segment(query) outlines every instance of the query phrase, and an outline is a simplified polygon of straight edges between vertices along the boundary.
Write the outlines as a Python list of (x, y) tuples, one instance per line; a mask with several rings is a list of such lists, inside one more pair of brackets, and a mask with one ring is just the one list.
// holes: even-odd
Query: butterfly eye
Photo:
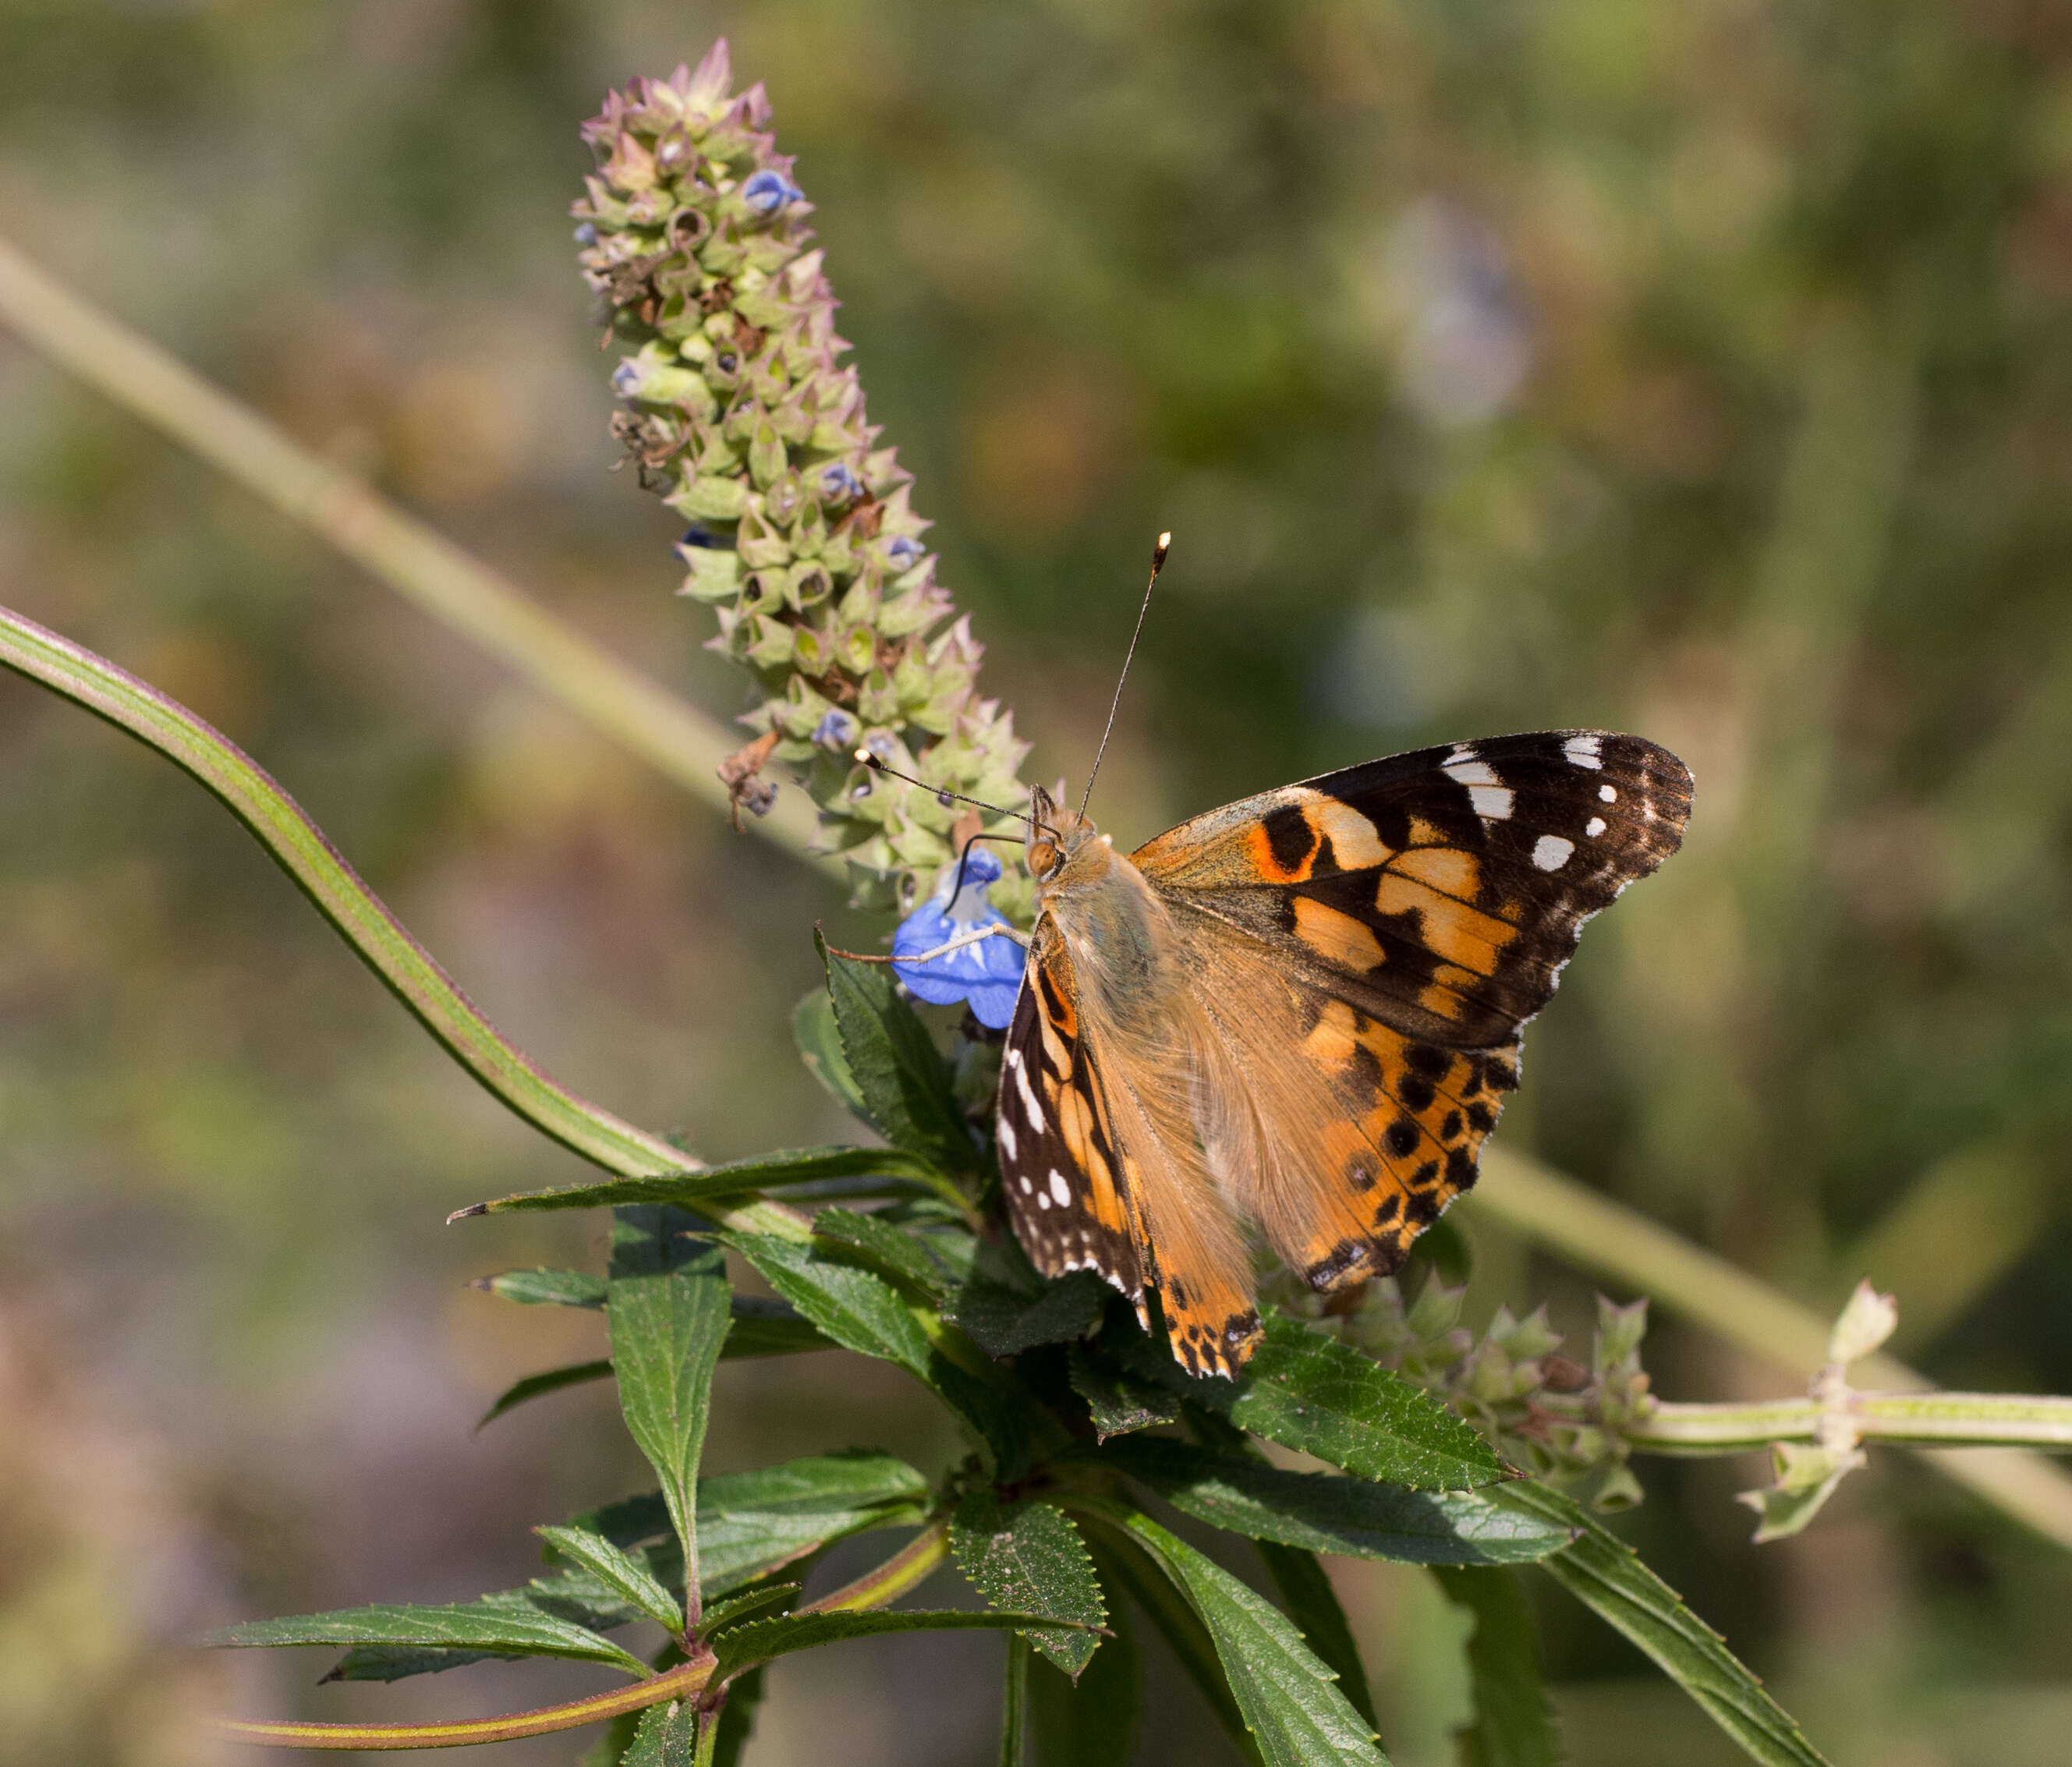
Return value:
[(1039, 880), (1046, 879), (1054, 872), (1059, 863), (1059, 852), (1055, 844), (1047, 840), (1039, 840), (1030, 845), (1028, 850), (1028, 857), (1032, 873)]

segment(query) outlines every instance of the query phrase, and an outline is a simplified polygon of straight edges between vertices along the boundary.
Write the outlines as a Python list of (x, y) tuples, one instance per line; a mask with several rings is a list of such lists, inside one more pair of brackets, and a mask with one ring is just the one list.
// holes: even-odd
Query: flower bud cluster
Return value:
[(1544, 1306), (1519, 1320), (1503, 1306), (1480, 1339), (1459, 1323), (1465, 1289), (1445, 1284), (1434, 1275), (1411, 1303), (1393, 1278), (1370, 1282), (1353, 1311), (1341, 1313), (1291, 1278), (1273, 1297), (1285, 1309), (1336, 1325), (1346, 1342), (1446, 1401), (1515, 1466), (1603, 1510), (1632, 1506), (1644, 1494), (1629, 1466), (1628, 1427), (1645, 1418), (1655, 1403), (1638, 1355), (1646, 1324), (1645, 1300), (1620, 1308), (1601, 1296), (1591, 1358), (1587, 1367), (1560, 1354), (1564, 1339), (1548, 1323)]
[[(768, 758), (790, 767), (821, 810), (820, 841), (846, 858), (860, 900), (909, 908), (952, 857), (949, 835), (956, 812), (940, 790), (1013, 805), (1026, 746), (1013, 736), (1011, 715), (976, 691), (980, 649), (941, 584), (910, 498), (911, 476), (867, 421), (863, 392), (833, 324), (836, 306), (790, 158), (776, 154), (762, 87), (735, 96), (724, 40), (692, 72), (633, 82), (583, 129), (599, 162), (574, 211), (584, 277), (608, 304), (612, 337), (629, 347), (612, 379), (624, 405), (614, 425), (648, 484), (691, 524), (678, 552), (689, 568), (682, 593), (714, 608), (720, 628), (711, 645), (745, 664), (761, 691), (746, 724), (776, 738)], [(927, 783), (918, 789), (857, 764), (859, 747)]]

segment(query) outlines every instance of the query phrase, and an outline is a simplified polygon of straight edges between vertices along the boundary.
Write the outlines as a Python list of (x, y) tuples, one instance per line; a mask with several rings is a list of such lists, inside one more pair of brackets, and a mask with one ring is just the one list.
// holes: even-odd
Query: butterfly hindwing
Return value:
[(1116, 1149), (1106, 1099), (1081, 1031), (1076, 990), (1068, 956), (1053, 924), (1043, 920), (1035, 930), (1004, 1054), (996, 1116), (996, 1134), (1004, 1192), (1016, 1235), (1039, 1269), (1054, 1278), (1075, 1269), (1092, 1269), (1142, 1307), (1145, 1273), (1125, 1173)]

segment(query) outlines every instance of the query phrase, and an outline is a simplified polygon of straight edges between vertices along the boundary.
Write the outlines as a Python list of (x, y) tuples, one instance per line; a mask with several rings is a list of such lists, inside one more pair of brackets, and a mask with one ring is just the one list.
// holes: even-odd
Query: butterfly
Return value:
[(1003, 1055), (994, 1129), (1005, 1199), (1018, 1238), (1046, 1275), (1090, 1268), (1130, 1298), (1149, 1329), (1153, 1288), (1175, 1353), (1190, 1373), (1235, 1378), (1261, 1336), (1245, 1223), (1316, 1289), (1330, 1292), (1397, 1270), (1416, 1235), (1475, 1180), (1480, 1149), (1518, 1081), (1521, 1029), (1550, 998), (1585, 921), (1678, 849), (1692, 801), (1689, 770), (1668, 750), (1630, 734), (1564, 729), (1460, 743), (1379, 759), (1248, 798), (1183, 823), (1124, 857), (1085, 816), (1034, 791), (1026, 845), (1038, 910)]

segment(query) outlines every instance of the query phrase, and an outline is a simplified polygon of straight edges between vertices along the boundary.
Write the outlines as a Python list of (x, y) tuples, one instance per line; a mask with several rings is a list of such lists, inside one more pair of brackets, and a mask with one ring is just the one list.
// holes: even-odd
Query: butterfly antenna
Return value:
[(1112, 732), (1131, 662), (1146, 618), (1153, 589), (1166, 557), (1173, 538), (1170, 532), (1161, 533), (1155, 549), (1149, 577), (1100, 743), (1083, 792), (1079, 814), (1083, 818), (1093, 784)]

